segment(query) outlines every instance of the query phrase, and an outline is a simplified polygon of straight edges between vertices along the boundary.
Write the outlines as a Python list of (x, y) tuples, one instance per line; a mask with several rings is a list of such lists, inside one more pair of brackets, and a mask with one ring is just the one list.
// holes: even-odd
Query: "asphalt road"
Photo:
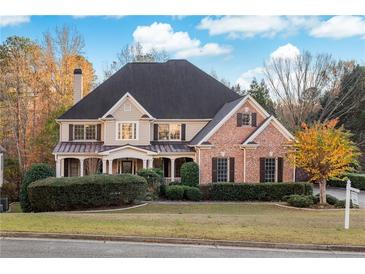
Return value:
[(11, 238), (2, 238), (0, 241), (0, 257), (4, 258), (25, 257), (40, 258), (49, 257), (80, 258), (85, 257), (89, 258), (94, 257), (143, 258), (204, 258), (256, 258), (303, 257), (315, 258), (322, 257), (365, 257), (365, 253), (344, 252), (320, 251), (287, 250), (279, 249), (247, 248), (210, 246), (186, 245), (144, 243), (122, 242), (109, 242), (95, 241), (73, 240)]
[[(333, 195), (335, 197), (341, 200), (345, 200), (346, 190), (341, 188), (327, 187), (327, 194)], [(359, 205), (360, 208), (365, 208), (365, 191), (360, 191), (360, 193), (358, 193)], [(315, 194), (319, 193), (319, 188), (316, 186), (314, 186), (313, 191), (314, 196)]]

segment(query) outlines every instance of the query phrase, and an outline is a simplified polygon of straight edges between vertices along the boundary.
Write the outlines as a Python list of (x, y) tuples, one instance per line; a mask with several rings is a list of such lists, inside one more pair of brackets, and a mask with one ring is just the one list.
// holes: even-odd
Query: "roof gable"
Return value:
[(266, 118), (270, 116), (266, 111), (266, 110), (261, 107), (254, 98), (249, 95), (245, 96), (231, 102), (225, 104), (217, 113), (214, 117), (193, 139), (190, 143), (192, 145), (200, 145), (208, 140), (214, 133), (218, 131), (221, 126), (227, 121), (247, 102), (251, 103), (253, 108), (257, 111), (264, 117)]
[(127, 92), (134, 97), (145, 110), (153, 117), (159, 119), (211, 119), (224, 104), (239, 98), (240, 96), (215, 79), (192, 64), (185, 60), (171, 60), (164, 63), (129, 63), (96, 88), (60, 117), (58, 119), (96, 119), (100, 118), (112, 108)]

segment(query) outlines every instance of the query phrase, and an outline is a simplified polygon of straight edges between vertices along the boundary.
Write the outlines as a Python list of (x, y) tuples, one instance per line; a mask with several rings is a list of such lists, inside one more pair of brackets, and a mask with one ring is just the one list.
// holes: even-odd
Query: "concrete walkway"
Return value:
[[(327, 187), (327, 194), (329, 194), (341, 200), (344, 200), (346, 191), (344, 188), (341, 188)], [(358, 206), (361, 208), (365, 208), (365, 191), (360, 191), (360, 192), (358, 195), (360, 205)], [(314, 186), (313, 189), (313, 193), (315, 196), (318, 192), (319, 194), (319, 188), (316, 186)]]

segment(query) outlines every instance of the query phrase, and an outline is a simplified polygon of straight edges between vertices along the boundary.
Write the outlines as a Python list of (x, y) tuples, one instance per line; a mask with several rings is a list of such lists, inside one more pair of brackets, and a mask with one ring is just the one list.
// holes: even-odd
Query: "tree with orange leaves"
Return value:
[(326, 182), (331, 178), (340, 176), (345, 173), (353, 171), (357, 164), (357, 159), (360, 154), (358, 149), (354, 142), (350, 141), (351, 133), (342, 127), (336, 127), (339, 120), (335, 119), (322, 123), (317, 122), (310, 126), (302, 123), (302, 130), (296, 132), (295, 140), (291, 144), (288, 154), (289, 161), (297, 167), (302, 168), (309, 176), (311, 182), (319, 184), (320, 190), (320, 204), (326, 204)]

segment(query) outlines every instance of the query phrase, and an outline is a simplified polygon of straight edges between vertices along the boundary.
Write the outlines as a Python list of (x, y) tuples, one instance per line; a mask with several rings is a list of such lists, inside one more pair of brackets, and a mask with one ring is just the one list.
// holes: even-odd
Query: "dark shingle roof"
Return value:
[(240, 97), (234, 92), (221, 83), (186, 60), (171, 60), (164, 63), (129, 63), (123, 67), (60, 117), (58, 119), (95, 119), (100, 118), (128, 91), (150, 114), (156, 118), (173, 119), (211, 119), (224, 104)]
[(197, 145), (223, 118), (235, 107), (245, 98), (241, 97), (231, 102), (224, 104), (222, 108), (218, 111), (212, 120), (200, 131), (198, 133), (190, 142), (190, 145)]

